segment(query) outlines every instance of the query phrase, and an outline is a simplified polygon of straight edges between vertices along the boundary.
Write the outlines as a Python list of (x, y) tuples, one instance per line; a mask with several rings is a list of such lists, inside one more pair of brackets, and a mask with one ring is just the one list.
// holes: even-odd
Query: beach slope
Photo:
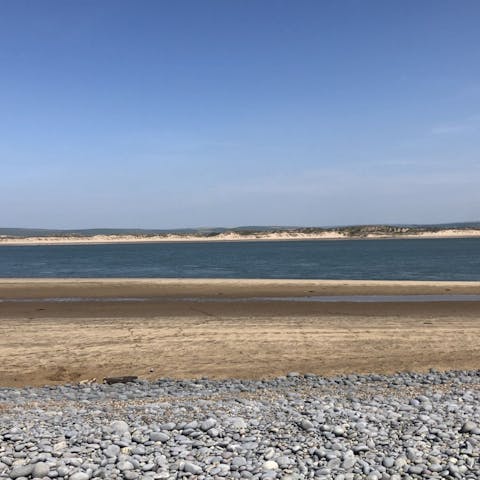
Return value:
[(392, 373), (398, 371), (424, 371), (430, 368), (445, 369), (476, 369), (480, 363), (480, 301), (355, 303), (347, 300), (330, 303), (297, 300), (302, 297), (329, 295), (385, 295), (480, 294), (480, 282), (408, 282), (225, 280), (20, 280), (0, 280), (0, 386), (15, 386), (73, 382), (115, 375), (137, 375), (143, 378), (173, 377), (256, 378), (272, 377), (294, 371), (331, 375), (356, 372)]

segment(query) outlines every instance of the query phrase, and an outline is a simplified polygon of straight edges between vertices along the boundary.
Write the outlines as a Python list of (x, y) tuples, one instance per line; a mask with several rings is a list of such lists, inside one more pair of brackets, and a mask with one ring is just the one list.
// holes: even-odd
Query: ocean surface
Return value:
[(258, 278), (327, 279), (419, 280), (480, 280), (480, 239), (476, 238), (458, 239), (413, 239), (318, 241), (288, 241), (168, 243), (29, 246), (0, 246), (0, 278), (21, 277), (55, 278), (62, 277), (105, 277)]

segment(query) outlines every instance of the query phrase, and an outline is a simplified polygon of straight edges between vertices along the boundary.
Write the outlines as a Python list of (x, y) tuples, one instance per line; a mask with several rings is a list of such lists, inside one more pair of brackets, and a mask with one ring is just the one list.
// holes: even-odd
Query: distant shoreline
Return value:
[(215, 235), (188, 235), (176, 234), (154, 235), (103, 235), (81, 236), (50, 236), (16, 237), (5, 236), (0, 238), (0, 245), (21, 245), (25, 246), (52, 245), (116, 244), (151, 243), (226, 242), (249, 241), (326, 240), (354, 240), (377, 239), (424, 239), (447, 238), (480, 238), (480, 229), (443, 229), (432, 231), (423, 231), (404, 233), (372, 233), (350, 234), (340, 230), (335, 230), (318, 233), (306, 233), (295, 231), (263, 232), (243, 234), (234, 232), (228, 232)]

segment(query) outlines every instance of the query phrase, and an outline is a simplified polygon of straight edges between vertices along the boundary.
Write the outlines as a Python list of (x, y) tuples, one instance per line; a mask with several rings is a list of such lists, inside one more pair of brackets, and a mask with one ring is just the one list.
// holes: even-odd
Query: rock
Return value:
[(89, 480), (91, 477), (87, 473), (83, 472), (77, 472), (70, 475), (69, 480)]
[(271, 447), (270, 447), (268, 448), (267, 448), (264, 454), (264, 459), (268, 460), (272, 459), (275, 455), (275, 449)]
[(242, 418), (238, 417), (233, 417), (228, 420), (228, 425), (229, 429), (235, 431), (240, 431), (245, 430), (249, 427), (248, 426), (247, 422)]
[(124, 434), (129, 432), (129, 427), (128, 425), (125, 421), (119, 420), (112, 422), (111, 427), (115, 434), (120, 435), (120, 436)]
[(314, 425), (308, 420), (306, 419), (302, 419), (300, 423), (301, 428), (305, 430), (306, 431), (311, 431), (314, 429)]
[(39, 462), (35, 464), (34, 465), (32, 471), (32, 477), (35, 478), (42, 478), (46, 476), (48, 476), (48, 474), (50, 470), (49, 466), (45, 463), (43, 462)]
[(215, 427), (216, 423), (217, 423), (215, 419), (211, 418), (208, 419), (201, 423), (200, 428), (203, 431), (207, 431), (212, 428)]
[(58, 466), (56, 470), (58, 474), (58, 476), (63, 478), (68, 476), (69, 470), (66, 466)]
[(175, 423), (171, 422), (167, 422), (167, 423), (160, 425), (160, 429), (166, 431), (171, 431), (175, 429), (176, 425)]
[(280, 468), (285, 469), (291, 466), (294, 462), (290, 457), (282, 455), (283, 456), (276, 457), (276, 459), (275, 460)]
[(270, 460), (265, 462), (264, 462), (262, 467), (264, 471), (265, 470), (276, 470), (280, 467), (279, 466), (276, 461)]
[(32, 473), (34, 465), (30, 464), (22, 466), (18, 466), (12, 469), (10, 473), (10, 477), (11, 479), (15, 479), (23, 477), (29, 477)]
[(117, 463), (117, 467), (120, 471), (124, 472), (125, 471), (132, 470), (135, 468), (133, 464), (129, 461), (121, 461)]
[(163, 442), (161, 443), (167, 442), (170, 438), (170, 436), (164, 433), (160, 432), (151, 432), (150, 435), (150, 439), (155, 442)]
[(140, 477), (140, 473), (132, 470), (122, 471), (123, 478), (126, 480), (136, 480)]
[(395, 459), (391, 457), (385, 457), (382, 462), (383, 466), (387, 468), (392, 468), (395, 464)]
[(238, 468), (246, 465), (247, 464), (247, 460), (243, 457), (242, 457), (238, 456), (240, 457), (234, 457), (231, 463), (232, 466)]
[(461, 433), (469, 433), (473, 431), (473, 430), (477, 428), (477, 425), (474, 423), (470, 421), (466, 421), (462, 426), (460, 430)]
[(203, 469), (199, 466), (189, 462), (185, 462), (184, 467), (184, 471), (195, 475), (200, 475), (203, 471)]
[(370, 450), (370, 448), (366, 445), (354, 445), (352, 448), (353, 452), (357, 453), (366, 452)]
[(112, 458), (117, 457), (120, 453), (120, 448), (118, 445), (112, 444), (113, 445), (109, 445), (104, 451), (105, 455), (108, 457)]
[(410, 465), (408, 468), (408, 472), (414, 474), (420, 475), (423, 471), (424, 470), (423, 466), (419, 465)]
[(53, 452), (56, 453), (60, 453), (68, 447), (67, 441), (63, 440), (59, 442), (58, 442), (53, 445)]
[(344, 455), (342, 464), (342, 468), (346, 470), (348, 470), (352, 469), (356, 462), (355, 454), (352, 450), (348, 450)]

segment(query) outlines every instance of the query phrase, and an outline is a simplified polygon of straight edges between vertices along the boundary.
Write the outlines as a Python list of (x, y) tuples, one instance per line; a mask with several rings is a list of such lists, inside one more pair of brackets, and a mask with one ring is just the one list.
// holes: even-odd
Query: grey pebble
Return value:
[(48, 475), (48, 474), (50, 470), (49, 466), (46, 463), (42, 462), (37, 462), (39, 463), (34, 464), (32, 471), (32, 477), (35, 478), (42, 478)]
[(190, 473), (197, 475), (201, 474), (203, 471), (203, 469), (199, 466), (189, 462), (186, 462), (184, 465), (184, 471)]
[(169, 435), (162, 432), (151, 432), (150, 435), (150, 439), (155, 442), (158, 441), (163, 442), (167, 442), (170, 438), (170, 436)]
[(312, 375), (289, 375), (267, 380), (210, 380), (206, 379), (142, 381), (128, 384), (63, 385), (31, 388), (0, 388), (0, 478), (28, 480), (33, 477), (72, 480), (106, 479), (145, 480), (196, 478), (207, 480), (233, 479), (276, 480), (330, 479), (339, 480), (400, 480), (404, 478), (480, 478), (479, 454), (480, 444), (480, 371), (452, 371), (385, 375), (348, 375), (329, 378)]
[(89, 480), (91, 477), (87, 473), (83, 472), (77, 472), (70, 475), (69, 480)]

